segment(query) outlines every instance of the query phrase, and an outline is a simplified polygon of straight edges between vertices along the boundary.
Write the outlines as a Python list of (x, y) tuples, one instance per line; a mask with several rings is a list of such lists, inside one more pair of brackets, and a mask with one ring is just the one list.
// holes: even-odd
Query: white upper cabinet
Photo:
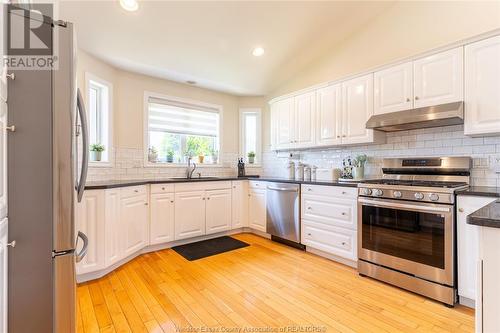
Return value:
[(459, 47), (454, 49), (429, 56), (414, 61), (414, 105), (416, 108), (442, 104), (459, 101), (463, 100), (464, 81), (463, 68), (463, 47)]
[(342, 93), (341, 84), (336, 84), (317, 90), (316, 111), (316, 144), (321, 146), (330, 145), (336, 145), (341, 144), (342, 139), (341, 135), (342, 127), (342, 112), (341, 95)]
[(465, 124), (464, 129), (466, 135), (496, 134), (500, 133), (500, 36), (487, 39), (465, 46)]
[(206, 192), (206, 234), (210, 234), (230, 230), (231, 228), (231, 209), (227, 209), (231, 207), (231, 189), (222, 189), (220, 190), (210, 190)]
[(382, 114), (400, 111), (410, 109), (413, 107), (413, 65), (411, 61), (406, 63), (402, 64), (379, 71), (374, 73), (374, 114)]
[(358, 77), (342, 83), (343, 99), (343, 114), (342, 119), (343, 125), (342, 144), (352, 144), (372, 142), (374, 137), (373, 130), (366, 129), (366, 122), (373, 114), (373, 74), (369, 74), (364, 76)]
[(183, 192), (175, 194), (175, 240), (183, 239), (193, 237), (205, 235), (205, 191), (201, 190), (202, 191)]
[(276, 120), (277, 124), (276, 145), (278, 149), (283, 149), (290, 148), (292, 145), (294, 126), (294, 98), (288, 98), (283, 100), (276, 102)]
[(149, 242), (148, 206), (147, 194), (139, 194), (134, 196), (125, 198), (121, 197), (120, 218), (120, 223), (123, 229), (122, 238), (124, 246), (123, 247), (123, 257), (126, 257), (136, 252), (146, 246)]
[(174, 240), (174, 201), (175, 197), (174, 193), (152, 193), (150, 197), (150, 244), (158, 244), (168, 242)]
[(293, 118), (294, 122), (293, 142), (292, 144), (294, 148), (301, 148), (313, 146), (315, 142), (315, 127), (316, 99), (316, 95), (315, 91), (310, 92), (299, 95), (294, 98), (295, 113)]

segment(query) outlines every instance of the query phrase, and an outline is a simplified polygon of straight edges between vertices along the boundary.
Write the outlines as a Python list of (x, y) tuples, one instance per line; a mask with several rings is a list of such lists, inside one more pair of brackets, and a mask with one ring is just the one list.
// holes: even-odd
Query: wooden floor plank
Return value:
[(297, 249), (293, 249), (252, 234), (240, 234), (233, 236), (251, 245), (244, 248), (190, 262), (170, 249), (154, 252), (140, 256), (100, 279), (79, 285), (77, 292), (77, 333), (112, 332), (176, 332), (180, 328), (234, 328), (302, 326), (316, 325), (331, 332), (474, 332), (474, 311), (459, 305), (454, 308), (447, 308), (437, 302), (369, 278), (360, 277), (355, 269)]

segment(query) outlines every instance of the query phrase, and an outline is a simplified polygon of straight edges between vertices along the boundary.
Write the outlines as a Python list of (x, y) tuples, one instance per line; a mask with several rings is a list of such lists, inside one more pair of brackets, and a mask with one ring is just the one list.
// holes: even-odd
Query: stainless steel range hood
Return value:
[(415, 129), (446, 126), (464, 124), (464, 119), (463, 102), (455, 102), (451, 103), (396, 112), (372, 116), (366, 123), (366, 128), (370, 129), (374, 129), (386, 132), (391, 132)]

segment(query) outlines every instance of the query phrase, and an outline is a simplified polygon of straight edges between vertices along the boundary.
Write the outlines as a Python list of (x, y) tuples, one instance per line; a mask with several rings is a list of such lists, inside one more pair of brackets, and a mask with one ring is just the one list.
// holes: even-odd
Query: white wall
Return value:
[[(82, 92), (86, 91), (85, 82), (85, 72), (89, 72), (113, 84), (114, 95), (113, 106), (113, 141), (114, 147), (111, 148), (115, 158), (115, 165), (109, 168), (99, 167), (91, 167), (89, 171), (89, 180), (148, 178), (163, 178), (171, 176), (182, 176), (185, 170), (185, 166), (177, 167), (168, 166), (162, 167), (144, 167), (143, 159), (144, 153), (144, 132), (143, 128), (144, 98), (144, 92), (149, 91), (171, 96), (175, 96), (213, 104), (222, 105), (223, 111), (221, 153), (221, 161), (224, 167), (207, 167), (200, 170), (203, 175), (222, 176), (232, 175), (236, 173), (235, 167), (239, 153), (239, 109), (240, 105), (247, 107), (260, 107), (264, 102), (263, 97), (239, 97), (196, 87), (125, 71), (113, 67), (96, 58), (82, 50), (79, 50), (77, 70), (78, 84)], [(258, 173), (260, 169), (255, 169), (251, 172)], [(83, 93), (85, 99), (87, 94)]]

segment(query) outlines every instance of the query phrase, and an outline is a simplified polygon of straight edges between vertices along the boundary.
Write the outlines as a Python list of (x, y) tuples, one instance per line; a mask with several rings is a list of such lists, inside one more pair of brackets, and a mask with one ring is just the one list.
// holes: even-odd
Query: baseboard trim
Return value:
[(308, 252), (325, 258), (354, 268), (357, 268), (357, 261), (355, 261), (348, 259), (332, 254), (316, 249), (306, 246), (306, 252)]
[(475, 309), (475, 300), (461, 296), (459, 296), (459, 304), (463, 305), (470, 308)]

